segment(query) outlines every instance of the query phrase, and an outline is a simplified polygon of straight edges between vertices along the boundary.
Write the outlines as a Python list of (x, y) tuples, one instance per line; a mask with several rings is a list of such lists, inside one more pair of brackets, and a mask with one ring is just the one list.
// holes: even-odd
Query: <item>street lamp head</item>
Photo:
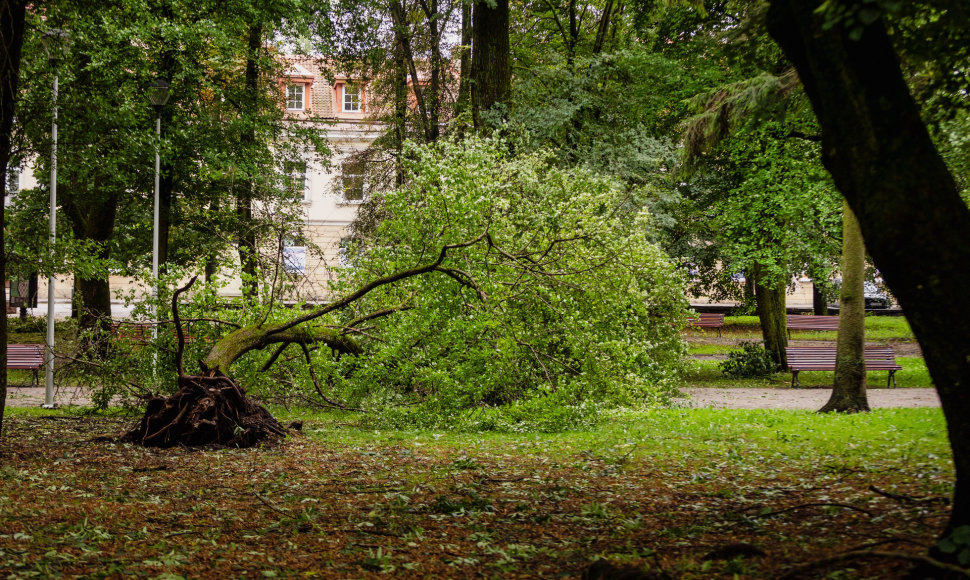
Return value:
[(47, 31), (42, 36), (41, 41), (49, 61), (54, 65), (69, 56), (72, 40), (68, 32), (62, 29), (55, 28)]
[(156, 79), (149, 90), (149, 100), (159, 113), (161, 112), (161, 108), (165, 106), (169, 99), (170, 87), (170, 83), (161, 79)]

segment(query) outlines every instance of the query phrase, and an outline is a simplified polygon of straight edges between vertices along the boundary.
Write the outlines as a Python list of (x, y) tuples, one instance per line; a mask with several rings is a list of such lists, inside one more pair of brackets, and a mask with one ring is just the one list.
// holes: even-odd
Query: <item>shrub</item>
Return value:
[(777, 365), (769, 351), (764, 348), (762, 344), (753, 342), (741, 342), (739, 350), (735, 350), (728, 353), (728, 359), (719, 365), (722, 371), (726, 375), (736, 378), (761, 378), (769, 376), (777, 371)]

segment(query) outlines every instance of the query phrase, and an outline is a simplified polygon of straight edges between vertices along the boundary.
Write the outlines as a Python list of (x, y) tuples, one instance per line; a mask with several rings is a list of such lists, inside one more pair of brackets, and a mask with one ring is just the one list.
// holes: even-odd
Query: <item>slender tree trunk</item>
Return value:
[[(943, 537), (970, 524), (970, 309), (965, 302), (966, 289), (970, 286), (970, 246), (966, 242), (966, 232), (970, 231), (970, 210), (960, 197), (957, 185), (933, 143), (902, 73), (899, 60), (881, 18), (867, 25), (856, 22), (857, 30), (850, 32), (841, 25), (827, 26), (824, 14), (815, 14), (819, 1), (773, 0), (768, 13), (769, 30), (796, 68), (822, 128), (822, 159), (859, 221), (869, 253), (903, 309), (924, 353), (925, 361), (940, 398), (954, 459), (955, 483), (952, 510)], [(934, 549), (932, 555), (953, 562), (957, 556)], [(848, 9), (861, 7), (857, 0)]]
[(456, 115), (468, 111), (471, 103), (471, 86), (472, 22), (472, 5), (467, 2), (462, 2), (461, 31), (461, 44), (459, 78), (459, 89), (456, 104)]
[[(25, 1), (9, 0), (0, 0), (0, 50), (4, 56), (0, 61), (0, 175), (3, 179), (0, 189), (6, 199), (6, 178), (12, 145), (11, 140), (19, 80), (20, 62), (24, 35), (26, 7)], [(3, 431), (3, 418), (6, 400), (8, 379), (6, 367), (8, 332), (6, 310), (6, 299), (3, 299), (4, 314), (0, 319), (0, 385), (0, 436)], [(3, 222), (5, 224), (4, 203), (0, 203), (0, 282), (6, 281), (6, 257)]]
[(481, 128), (483, 124), (482, 114), (506, 99), (511, 86), (510, 41), (509, 36), (510, 21), (508, 0), (496, 0), (493, 8), (486, 0), (476, 3), (473, 9), (473, 31), (472, 74), (473, 82), (471, 90), (474, 123), (476, 128)]
[(440, 44), (440, 21), (441, 15), (438, 11), (438, 0), (422, 0), (429, 26), (429, 33), (432, 43), (431, 49), (430, 76), (430, 83), (426, 95), (428, 111), (428, 123), (431, 143), (438, 140), (440, 133), (441, 78), (442, 70), (442, 58)]
[(865, 339), (865, 302), (864, 298), (865, 248), (858, 222), (847, 203), (844, 203), (843, 212), (842, 282), (840, 292), (839, 327), (837, 338), (836, 368), (832, 393), (828, 401), (818, 412), (864, 412), (870, 410), (866, 392), (866, 376), (864, 355)]
[(393, 55), (394, 59), (394, 122), (393, 127), (395, 159), (395, 184), (399, 187), (404, 184), (405, 176), (403, 165), (403, 150), (407, 135), (408, 89), (408, 65), (403, 35), (404, 31), (402, 27), (396, 24), (394, 28), (395, 38), (395, 43)]
[(787, 365), (787, 359), (785, 349), (787, 345), (786, 308), (786, 294), (785, 287), (776, 288), (762, 276), (761, 267), (757, 265), (753, 268), (757, 309), (765, 347), (771, 354), (781, 369)]
[[(236, 199), (236, 213), (239, 224), (238, 239), (238, 249), (243, 277), (242, 293), (249, 299), (258, 298), (258, 254), (256, 230), (253, 221), (253, 205), (256, 194), (256, 169), (250, 166), (247, 182), (241, 186), (242, 192)], [(253, 125), (244, 132), (241, 138), (244, 151), (255, 151), (256, 143), (255, 120), (259, 104), (259, 58), (262, 45), (262, 26), (253, 24), (249, 31), (245, 78), (246, 91), (244, 109), (247, 121)], [(250, 162), (256, 158), (254, 154)]]
[(825, 316), (829, 315), (828, 301), (826, 293), (817, 280), (813, 280), (812, 298), (813, 300), (813, 314), (821, 316)]

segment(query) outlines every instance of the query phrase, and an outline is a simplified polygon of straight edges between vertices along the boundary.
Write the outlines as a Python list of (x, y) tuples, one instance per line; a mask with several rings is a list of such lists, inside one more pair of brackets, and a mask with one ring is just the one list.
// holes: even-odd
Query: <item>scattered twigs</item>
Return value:
[(946, 505), (950, 503), (949, 498), (941, 496), (930, 497), (926, 498), (919, 498), (903, 494), (896, 494), (882, 490), (871, 484), (868, 489), (877, 494), (901, 503), (916, 504), (939, 504)]
[(800, 509), (815, 507), (838, 507), (863, 513), (870, 517), (875, 517), (871, 511), (848, 504), (833, 502), (820, 502), (818, 503), (809, 503), (793, 506), (780, 510), (759, 514), (750, 514), (745, 517), (752, 518), (766, 518), (775, 516)]
[(852, 560), (865, 559), (891, 559), (902, 560), (924, 565), (959, 576), (970, 579), (970, 570), (934, 559), (925, 555), (896, 552), (864, 551), (855, 551), (847, 552), (834, 556), (822, 559), (796, 567), (783, 576), (778, 580), (784, 580), (796, 578), (802, 574), (834, 564)]

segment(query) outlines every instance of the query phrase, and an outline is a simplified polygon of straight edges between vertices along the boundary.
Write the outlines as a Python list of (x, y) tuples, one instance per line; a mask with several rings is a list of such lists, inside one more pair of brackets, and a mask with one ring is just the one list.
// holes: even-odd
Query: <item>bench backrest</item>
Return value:
[(39, 368), (43, 365), (45, 345), (41, 344), (7, 344), (7, 368), (28, 368), (26, 369)]
[(723, 326), (725, 315), (722, 313), (699, 313), (698, 315), (692, 316), (688, 319), (694, 326), (714, 326), (716, 325)]
[(837, 330), (839, 325), (839, 316), (794, 315), (787, 315), (787, 325), (789, 329), (827, 330)]
[[(789, 367), (801, 365), (834, 365), (836, 361), (836, 347), (786, 347), (786, 354)], [(871, 369), (879, 369), (896, 368), (894, 348), (885, 346), (865, 347), (864, 356), (866, 366)]]

